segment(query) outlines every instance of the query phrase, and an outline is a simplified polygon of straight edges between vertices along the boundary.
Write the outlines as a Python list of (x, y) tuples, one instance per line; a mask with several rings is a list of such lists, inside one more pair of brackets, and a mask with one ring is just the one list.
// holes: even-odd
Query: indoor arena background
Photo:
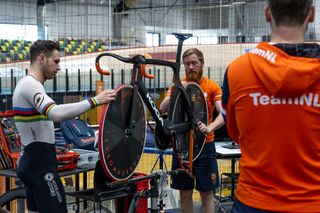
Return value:
[[(23, 0), (0, 0), (0, 111), (12, 109), (11, 97), (16, 84), (22, 77), (26, 75), (29, 68), (29, 50), (32, 43), (38, 39), (50, 39), (58, 42), (61, 49), (61, 70), (54, 79), (45, 83), (46, 91), (59, 103), (65, 103), (77, 101), (93, 96), (98, 88), (98, 82), (104, 82), (103, 88), (114, 88), (124, 83), (130, 83), (131, 76), (130, 65), (121, 63), (114, 60), (105, 58), (103, 62), (104, 66), (112, 71), (112, 76), (102, 76), (95, 71), (95, 58), (100, 52), (109, 51), (128, 58), (140, 53), (147, 57), (168, 60), (175, 60), (177, 40), (171, 33), (190, 33), (194, 35), (185, 42), (184, 48), (196, 47), (204, 52), (205, 68), (204, 75), (218, 82), (221, 87), (223, 76), (228, 64), (237, 57), (245, 53), (261, 41), (270, 41), (270, 30), (264, 19), (263, 9), (267, 1), (261, 0), (123, 0)], [(172, 80), (172, 72), (169, 68), (148, 66), (148, 71), (156, 76), (153, 80), (146, 79), (145, 83), (158, 106)], [(158, 155), (145, 152), (136, 171), (149, 173)], [(316, 13), (315, 22), (310, 25), (307, 35), (307, 41), (317, 41), (320, 36), (320, 13)], [(87, 113), (81, 118), (96, 126), (99, 121), (99, 108)], [(220, 172), (228, 172), (230, 168), (228, 160), (219, 160), (219, 166)], [(314, 0), (316, 10), (320, 11), (320, 0)], [(171, 155), (164, 155), (170, 169)], [(182, 65), (180, 75), (184, 76), (184, 69)], [(146, 137), (152, 140), (152, 131)], [(229, 140), (227, 136), (221, 140)]]

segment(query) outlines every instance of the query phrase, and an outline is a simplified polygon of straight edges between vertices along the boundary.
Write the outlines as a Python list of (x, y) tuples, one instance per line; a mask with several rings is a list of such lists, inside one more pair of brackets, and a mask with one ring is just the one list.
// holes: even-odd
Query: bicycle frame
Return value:
[[(109, 56), (117, 59), (123, 62), (133, 64), (132, 75), (130, 84), (133, 88), (132, 106), (130, 120), (131, 120), (129, 129), (125, 129), (130, 134), (134, 128), (135, 124), (135, 115), (138, 98), (138, 93), (139, 94), (154, 120), (156, 124), (156, 128), (159, 132), (165, 144), (169, 142), (167, 141), (173, 138), (173, 134), (185, 132), (190, 130), (190, 146), (189, 150), (191, 154), (189, 157), (189, 170), (192, 171), (193, 151), (193, 136), (196, 125), (195, 117), (192, 111), (193, 103), (192, 98), (190, 100), (186, 91), (182, 84), (179, 76), (181, 63), (180, 62), (182, 47), (184, 41), (192, 35), (189, 34), (175, 34), (179, 41), (177, 51), (176, 62), (174, 62), (156, 59), (147, 59), (141, 55), (137, 55), (132, 58), (125, 58), (112, 53), (103, 53), (97, 56), (96, 61), (96, 65), (97, 71), (101, 74), (109, 75), (110, 71), (101, 69), (99, 62), (100, 58), (104, 56)], [(189, 122), (174, 124), (167, 119), (164, 119), (155, 104), (147, 90), (142, 80), (142, 77), (153, 78), (154, 76), (146, 73), (145, 68), (147, 64), (163, 66), (169, 67), (173, 69), (173, 77), (172, 81), (174, 84), (172, 88), (171, 96), (170, 100), (174, 100), (175, 93), (180, 92), (184, 104), (183, 105)], [(170, 144), (166, 144), (165, 149), (169, 148)], [(170, 101), (170, 105), (174, 102)]]
[[(165, 125), (165, 119), (161, 115), (160, 111), (156, 106), (146, 88), (142, 80), (142, 76), (149, 78), (153, 78), (153, 75), (150, 75), (145, 72), (145, 65), (149, 64), (169, 67), (173, 69), (173, 77), (172, 82), (174, 83), (173, 87), (177, 88), (181, 93), (183, 98), (186, 105), (187, 114), (191, 122), (194, 121), (190, 112), (191, 108), (191, 103), (185, 90), (181, 82), (179, 74), (180, 74), (181, 59), (181, 53), (184, 40), (188, 39), (192, 34), (173, 34), (179, 39), (176, 60), (176, 62), (174, 62), (156, 59), (147, 59), (141, 55), (137, 55), (132, 58), (126, 58), (110, 53), (103, 53), (97, 56), (96, 61), (96, 66), (97, 70), (100, 74), (109, 75), (110, 71), (101, 69), (99, 62), (100, 58), (104, 56), (108, 56), (113, 57), (117, 59), (126, 63), (132, 63), (133, 65), (131, 84), (134, 88), (140, 95), (146, 105), (158, 128), (161, 128), (162, 133), (166, 134), (168, 137), (170, 134), (170, 130), (177, 130), (182, 128), (184, 129), (190, 126), (181, 124), (177, 126), (171, 125)], [(133, 97), (133, 101), (137, 98)], [(135, 106), (133, 103), (133, 107)], [(134, 112), (134, 108), (132, 111)]]

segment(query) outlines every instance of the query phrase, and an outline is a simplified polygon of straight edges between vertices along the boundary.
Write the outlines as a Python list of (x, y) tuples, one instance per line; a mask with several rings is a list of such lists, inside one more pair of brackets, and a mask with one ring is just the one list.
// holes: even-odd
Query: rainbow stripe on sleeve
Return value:
[(98, 106), (97, 102), (96, 101), (94, 98), (89, 98), (91, 99), (88, 99), (89, 104), (90, 102), (91, 109), (92, 109)]
[(49, 103), (44, 107), (43, 112), (42, 114), (46, 116), (47, 118), (48, 116), (49, 112), (52, 108), (52, 107), (56, 106), (56, 103), (54, 102), (50, 102), (52, 103)]

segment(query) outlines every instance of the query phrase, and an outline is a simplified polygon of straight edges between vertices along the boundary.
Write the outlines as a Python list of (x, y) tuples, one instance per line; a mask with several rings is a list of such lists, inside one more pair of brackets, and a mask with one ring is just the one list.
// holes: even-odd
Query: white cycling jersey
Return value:
[(54, 135), (54, 126), (53, 122), (59, 122), (73, 118), (93, 108), (98, 104), (95, 98), (90, 99), (75, 103), (57, 105), (46, 93), (43, 85), (32, 76), (28, 75), (19, 81), (15, 89), (13, 96), (13, 101), (14, 119), (18, 132), (20, 133), (22, 145), (25, 146), (33, 142), (42, 142), (54, 144), (55, 140)]

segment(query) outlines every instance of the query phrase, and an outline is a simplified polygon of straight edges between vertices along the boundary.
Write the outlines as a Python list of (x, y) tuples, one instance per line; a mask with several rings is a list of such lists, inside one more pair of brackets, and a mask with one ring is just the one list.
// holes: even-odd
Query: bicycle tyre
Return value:
[(0, 198), (0, 212), (10, 212), (8, 211), (3, 211), (7, 205), (14, 201), (18, 200), (19, 199), (25, 199), (26, 197), (26, 188), (24, 187), (18, 187), (20, 188), (13, 189), (3, 194)]

